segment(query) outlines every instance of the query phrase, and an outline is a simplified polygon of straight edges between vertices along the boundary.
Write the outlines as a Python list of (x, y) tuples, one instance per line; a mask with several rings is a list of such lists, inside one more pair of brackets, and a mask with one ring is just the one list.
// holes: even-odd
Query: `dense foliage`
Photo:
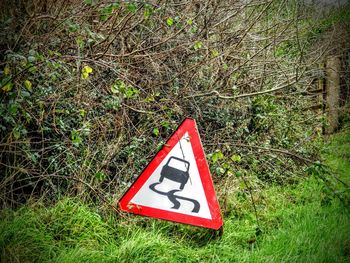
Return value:
[[(319, 67), (320, 55), (331, 51), (330, 45), (317, 45), (321, 33), (332, 27), (333, 20), (316, 20), (312, 7), (297, 1), (192, 1), (184, 3), (174, 1), (108, 1), (86, 0), (67, 3), (63, 1), (22, 1), (17, 5), (11, 1), (4, 1), (1, 13), (1, 65), (0, 144), (1, 202), (3, 206), (16, 204), (34, 196), (45, 196), (53, 200), (67, 194), (107, 201), (114, 200), (130, 184), (185, 116), (190, 116), (197, 120), (215, 182), (226, 189), (228, 184), (240, 184), (239, 176), (256, 183), (253, 187), (261, 187), (265, 183), (293, 183), (317, 157), (317, 144), (321, 131), (323, 115), (313, 109), (318, 100), (313, 92), (317, 87), (317, 80), (324, 75)], [(348, 19), (348, 13), (342, 12), (337, 22)]]

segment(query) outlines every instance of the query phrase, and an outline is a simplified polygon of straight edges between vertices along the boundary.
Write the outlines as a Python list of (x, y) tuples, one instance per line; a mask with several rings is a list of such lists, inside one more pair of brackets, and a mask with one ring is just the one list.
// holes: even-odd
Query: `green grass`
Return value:
[[(297, 185), (267, 187), (256, 196), (256, 203), (261, 231), (257, 231), (257, 222), (249, 199), (237, 193), (232, 193), (228, 200), (228, 208), (225, 212), (225, 223), (223, 236), (219, 237), (213, 231), (152, 219), (128, 215), (122, 218), (112, 214), (101, 217), (99, 211), (75, 199), (65, 198), (49, 208), (38, 202), (27, 205), (17, 210), (3, 210), (0, 215), (0, 248), (1, 262), (173, 262), (350, 262), (350, 214), (348, 208), (331, 193), (322, 180), (314, 175), (301, 180)], [(349, 129), (333, 138), (332, 142), (326, 146), (323, 155), (332, 171), (343, 180), (349, 180), (350, 158), (349, 144), (350, 138)]]
[(350, 182), (350, 127), (346, 127), (343, 131), (335, 136), (331, 137), (329, 144), (324, 147), (323, 154), (326, 159), (326, 163), (330, 166), (337, 176), (339, 176), (343, 179), (348, 181), (349, 184)]

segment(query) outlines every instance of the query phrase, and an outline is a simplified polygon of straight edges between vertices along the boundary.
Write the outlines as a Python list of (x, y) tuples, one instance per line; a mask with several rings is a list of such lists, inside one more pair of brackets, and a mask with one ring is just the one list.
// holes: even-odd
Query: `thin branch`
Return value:
[(215, 96), (220, 99), (229, 99), (233, 100), (243, 98), (252, 97), (275, 92), (281, 90), (290, 86), (298, 82), (296, 81), (291, 82), (293, 83), (288, 83), (277, 87), (272, 89), (261, 91), (243, 94), (232, 96), (221, 95), (217, 90), (213, 90), (209, 92), (205, 93), (197, 94), (189, 96), (184, 97), (184, 99), (192, 98), (201, 97)]

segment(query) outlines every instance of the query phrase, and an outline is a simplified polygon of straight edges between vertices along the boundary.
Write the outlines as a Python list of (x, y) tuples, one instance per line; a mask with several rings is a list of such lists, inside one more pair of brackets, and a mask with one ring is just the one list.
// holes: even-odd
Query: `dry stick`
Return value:
[[(146, 57), (155, 56), (163, 54), (165, 54), (169, 55), (169, 53), (177, 50), (178, 48), (188, 46), (188, 44), (180, 44), (176, 46), (168, 49), (152, 53), (142, 54), (138, 54), (133, 56), (133, 58), (142, 58)], [(113, 54), (109, 53), (105, 53), (107, 54), (104, 54), (104, 57), (119, 57), (122, 55)]]
[[(133, 55), (133, 54), (143, 52), (156, 47), (165, 43), (169, 40), (173, 38), (182, 32), (187, 27), (184, 27), (178, 31), (164, 40), (155, 44), (152, 46), (137, 50), (135, 50), (129, 53), (125, 54), (116, 55), (113, 57), (125, 57)], [(102, 58), (107, 51), (107, 49), (105, 53), (100, 53), (96, 54), (97, 58)]]
[(273, 2), (274, 1), (270, 1), (260, 13), (253, 23), (251, 24), (240, 39), (235, 46), (237, 48), (240, 44), (251, 29), (259, 20), (262, 15)]
[[(250, 59), (246, 60), (243, 64), (228, 72), (226, 75), (227, 76), (231, 75), (234, 72), (238, 70), (248, 63), (250, 61), (259, 54), (267, 48), (273, 44), (273, 42), (270, 42), (270, 43), (261, 48), (261, 49), (251, 56)], [(279, 33), (278, 37), (279, 37), (288, 29), (290, 25), (293, 21), (290, 21), (286, 27)], [(219, 77), (218, 77), (211, 86), (211, 87), (217, 83), (220, 79)], [(231, 57), (231, 52), (230, 50), (226, 56), (228, 57)], [(243, 41), (243, 36), (242, 39)], [(238, 59), (240, 59), (239, 57)], [(247, 32), (248, 34), (248, 31)], [(236, 49), (236, 46), (235, 47)]]
[[(202, 60), (196, 63), (190, 67), (185, 69), (179, 73), (177, 74), (172, 78), (171, 79), (161, 83), (160, 85), (166, 85), (170, 83), (175, 79), (179, 77), (181, 75), (186, 72), (188, 72), (194, 69), (196, 69), (202, 64), (214, 60), (219, 59), (217, 58), (224, 56), (222, 55), (218, 57), (213, 57), (209, 59), (205, 60)], [(191, 77), (192, 78), (196, 75), (196, 71)], [(195, 16), (196, 17), (197, 17), (201, 11)], [(186, 88), (189, 84), (189, 81), (186, 86)]]
[[(252, 145), (250, 145), (239, 143), (232, 143), (231, 145), (239, 147), (253, 148), (265, 151), (275, 152), (291, 156), (296, 158), (305, 162), (305, 163), (316, 164), (322, 165), (313, 160), (303, 157), (297, 154), (291, 152), (284, 149), (280, 149), (270, 148)], [(332, 177), (336, 180), (341, 183), (345, 186), (349, 188), (350, 188), (350, 185), (349, 185), (339, 178), (332, 173), (331, 172)]]
[[(284, 149), (269, 148), (260, 146), (244, 144), (242, 143), (215, 143), (216, 146), (217, 145), (224, 145), (231, 144), (229, 145), (245, 148), (253, 148), (265, 151), (275, 152), (291, 156), (303, 161), (306, 163), (316, 164), (316, 161), (303, 157), (297, 154)], [(206, 144), (209, 145), (214, 145), (214, 144)]]
[(247, 5), (243, 5), (239, 7), (238, 10), (235, 10), (236, 12), (228, 16), (211, 27), (214, 28), (215, 28), (226, 21), (235, 16), (242, 10), (245, 8), (246, 8)]
[(122, 103), (122, 105), (136, 112), (146, 114), (155, 114), (157, 113), (153, 112), (141, 110), (136, 109), (124, 103)]
[(135, 14), (142, 8), (140, 7), (137, 11), (129, 16), (130, 17), (126, 16), (124, 17), (117, 26), (121, 25), (124, 20), (124, 18), (126, 18), (124, 23), (122, 27), (120, 29), (110, 41), (105, 49), (106, 50), (102, 53), (98, 53), (96, 59), (98, 59), (104, 56), (107, 52), (110, 47), (114, 41), (119, 35), (119, 34), (123, 29), (126, 24), (131, 18), (135, 16)]
[(211, 95), (213, 95), (221, 99), (233, 99), (231, 100), (242, 98), (251, 97), (261, 95), (268, 93), (270, 93), (286, 88), (298, 82), (296, 81), (291, 82), (293, 83), (288, 83), (275, 88), (263, 91), (256, 92), (243, 94), (238, 95), (234, 96), (229, 96), (221, 95), (217, 90), (213, 90), (209, 92), (200, 94), (197, 94), (189, 96), (184, 97), (184, 99), (199, 97), (213, 96)]
[(253, 148), (258, 149), (265, 151), (268, 151), (280, 153), (294, 157), (307, 163), (315, 164), (316, 162), (316, 161), (303, 157), (297, 154), (291, 152), (284, 149), (269, 148), (260, 146), (244, 144), (240, 143), (235, 143), (231, 144), (231, 145), (239, 147)]
[[(116, 55), (113, 57), (125, 57), (133, 55), (133, 54), (143, 52), (161, 45), (165, 43), (171, 39), (175, 37), (187, 28), (189, 26), (188, 24), (182, 28), (162, 41), (159, 42), (149, 47), (146, 47), (142, 49), (132, 51), (132, 52), (126, 54)], [(192, 20), (193, 20), (200, 15), (199, 14), (206, 8), (206, 6), (200, 10), (194, 17)], [(97, 58), (103, 57), (106, 52), (103, 53), (100, 53), (96, 54)]]

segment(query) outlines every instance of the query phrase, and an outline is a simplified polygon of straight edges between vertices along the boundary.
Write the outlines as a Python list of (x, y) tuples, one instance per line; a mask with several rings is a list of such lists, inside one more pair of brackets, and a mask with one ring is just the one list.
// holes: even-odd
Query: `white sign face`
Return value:
[(212, 219), (207, 200), (204, 191), (201, 179), (187, 131), (184, 135), (168, 154), (154, 171), (142, 187), (131, 200), (130, 203), (159, 209), (176, 213), (185, 214), (208, 219)]

